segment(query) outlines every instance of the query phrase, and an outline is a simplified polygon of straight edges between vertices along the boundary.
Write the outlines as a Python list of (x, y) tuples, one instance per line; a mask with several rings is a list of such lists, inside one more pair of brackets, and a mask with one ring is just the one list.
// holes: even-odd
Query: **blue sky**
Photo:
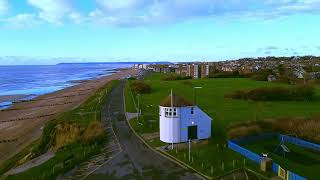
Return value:
[(252, 0), (114, 0), (0, 0), (0, 64), (54, 64), (59, 62), (98, 61), (158, 61), (162, 60), (175, 61), (194, 61), (198, 60), (213, 61), (245, 57), (272, 56), (320, 55), (320, 39), (319, 35), (320, 23), (320, 0), (266, 0), (262, 1)]

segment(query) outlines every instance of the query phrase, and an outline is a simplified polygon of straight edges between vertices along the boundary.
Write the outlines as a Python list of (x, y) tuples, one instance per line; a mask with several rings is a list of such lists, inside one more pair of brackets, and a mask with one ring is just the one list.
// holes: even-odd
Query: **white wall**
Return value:
[(180, 108), (177, 108), (177, 111), (178, 117), (171, 118), (167, 117), (165, 117), (165, 107), (161, 107), (160, 105), (159, 113), (160, 121), (159, 120), (160, 126), (160, 140), (167, 143), (179, 143), (180, 141), (180, 115), (179, 117), (180, 112)]
[[(195, 113), (191, 114), (191, 107), (193, 106), (177, 108), (177, 111), (178, 117), (174, 118), (169, 118), (165, 117), (165, 112), (164, 108), (166, 107), (160, 107), (159, 111), (160, 123), (160, 140), (167, 143), (175, 143), (184, 142), (188, 141), (188, 126), (193, 126), (197, 125), (198, 135), (198, 139), (206, 139), (210, 137), (211, 135), (211, 118), (199, 108), (196, 106), (194, 106), (194, 112)], [(194, 124), (191, 123), (193, 122)]]

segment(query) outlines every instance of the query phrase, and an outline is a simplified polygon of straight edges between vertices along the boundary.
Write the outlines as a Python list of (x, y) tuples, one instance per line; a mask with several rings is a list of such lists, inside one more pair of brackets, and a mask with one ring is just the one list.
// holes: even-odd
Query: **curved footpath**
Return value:
[(30, 101), (17, 103), (11, 107), (0, 111), (0, 164), (14, 155), (19, 152), (28, 145), (40, 137), (42, 133), (42, 129), (46, 123), (53, 119), (59, 114), (72, 109), (78, 106), (84, 102), (96, 91), (112, 80), (128, 77), (129, 75), (133, 76), (138, 74), (139, 71), (132, 69), (126, 69), (109, 76), (105, 76), (94, 80), (90, 80), (71, 87), (66, 88), (58, 91), (40, 96)]
[(122, 151), (99, 168), (85, 178), (87, 179), (171, 179), (201, 179), (195, 173), (185, 169), (150, 149), (132, 132), (126, 120), (123, 102), (123, 93), (125, 85), (125, 81), (123, 81), (110, 93), (107, 105), (109, 108), (111, 118), (107, 118), (113, 122), (113, 128), (119, 142)]

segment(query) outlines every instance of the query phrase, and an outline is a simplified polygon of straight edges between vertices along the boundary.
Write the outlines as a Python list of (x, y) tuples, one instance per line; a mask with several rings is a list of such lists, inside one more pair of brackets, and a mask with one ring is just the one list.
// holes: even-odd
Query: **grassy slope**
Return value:
[(276, 148), (279, 144), (279, 140), (274, 139), (272, 140), (262, 141), (247, 145), (243, 146), (259, 154), (263, 152), (264, 153), (268, 153), (268, 156), (272, 158), (276, 162), (280, 164), (284, 169), (289, 170), (300, 175), (302, 175), (309, 179), (313, 179), (315, 177), (320, 177), (320, 172), (318, 171), (320, 168), (320, 153), (308, 150), (286, 142), (286, 146), (290, 149), (291, 152), (286, 154), (286, 158), (283, 157), (281, 148), (276, 152), (274, 152)]
[(133, 94), (131, 92), (129, 83), (127, 83), (125, 89), (125, 97), (126, 107), (126, 111), (132, 113), (136, 113), (136, 110), (135, 105), (132, 98), (133, 98)]
[[(152, 86), (152, 93), (148, 94), (143, 94), (140, 99), (141, 107), (143, 115), (143, 126), (137, 124), (136, 120), (130, 121), (134, 128), (140, 133), (146, 133), (159, 131), (158, 123), (158, 106), (162, 99), (169, 95), (171, 87), (175, 93), (176, 93), (192, 101), (194, 96), (193, 86), (201, 86), (204, 88), (197, 91), (197, 104), (213, 118), (212, 127), (213, 136), (210, 140), (209, 145), (194, 150), (193, 153), (197, 154), (197, 159), (205, 160), (209, 164), (216, 166), (222, 162), (233, 166), (232, 161), (235, 160), (239, 166), (242, 166), (243, 158), (237, 154), (227, 149), (221, 150), (225, 143), (225, 128), (229, 125), (233, 123), (255, 120), (272, 119), (283, 117), (308, 116), (319, 114), (320, 101), (312, 102), (254, 102), (239, 100), (225, 99), (224, 95), (236, 90), (247, 89), (262, 87), (289, 86), (289, 85), (255, 81), (243, 78), (210, 79), (190, 80), (191, 83), (182, 83), (185, 81), (164, 81), (160, 80), (163, 74), (155, 73), (145, 79), (145, 81)], [(192, 165), (198, 169), (209, 175), (213, 175), (205, 167), (203, 170), (200, 162)], [(213, 174), (215, 176), (225, 172), (220, 170)], [(318, 86), (316, 92), (319, 97), (320, 90)], [(183, 159), (180, 152), (178, 158)], [(157, 122), (150, 122), (150, 120), (157, 120)], [(250, 166), (255, 169), (258, 166)], [(219, 149), (217, 146), (219, 143)], [(175, 154), (175, 152), (170, 153)]]
[[(56, 156), (45, 163), (39, 166), (32, 168), (29, 170), (14, 176), (10, 176), (6, 179), (29, 179), (34, 178), (45, 179), (49, 179), (53, 178), (62, 173), (64, 173), (70, 170), (93, 155), (98, 153), (103, 146), (104, 145), (95, 142), (89, 143), (85, 143), (77, 142), (64, 147), (66, 148), (61, 149), (56, 152)], [(104, 102), (108, 93), (119, 81), (112, 81), (106, 85), (91, 96), (90, 96), (88, 100), (77, 108), (62, 114), (54, 121), (49, 122), (44, 129), (42, 136), (39, 142), (34, 144), (33, 147), (28, 147), (24, 152), (32, 150), (32, 153), (43, 153), (49, 148), (48, 145), (52, 140), (52, 135), (55, 131), (55, 126), (60, 123), (75, 123), (85, 128), (91, 123), (95, 121), (100, 121), (101, 117), (100, 115), (101, 113), (100, 109)], [(7, 161), (0, 169), (4, 172), (12, 167), (20, 158), (14, 157)], [(71, 157), (72, 157), (72, 160), (64, 163), (64, 161)], [(80, 115), (81, 112), (94, 112)], [(53, 167), (55, 167), (54, 172)]]

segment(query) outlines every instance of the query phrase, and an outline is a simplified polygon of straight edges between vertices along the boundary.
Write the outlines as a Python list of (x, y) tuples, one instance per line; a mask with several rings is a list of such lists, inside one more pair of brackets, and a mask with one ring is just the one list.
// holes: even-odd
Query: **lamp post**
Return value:
[(191, 148), (190, 143), (191, 143), (191, 139), (188, 140), (188, 145), (189, 149), (188, 154), (189, 157), (188, 158), (190, 163)]
[(197, 86), (199, 87), (194, 87), (194, 102), (196, 106), (196, 91), (197, 89), (201, 89), (203, 87), (201, 87)]

